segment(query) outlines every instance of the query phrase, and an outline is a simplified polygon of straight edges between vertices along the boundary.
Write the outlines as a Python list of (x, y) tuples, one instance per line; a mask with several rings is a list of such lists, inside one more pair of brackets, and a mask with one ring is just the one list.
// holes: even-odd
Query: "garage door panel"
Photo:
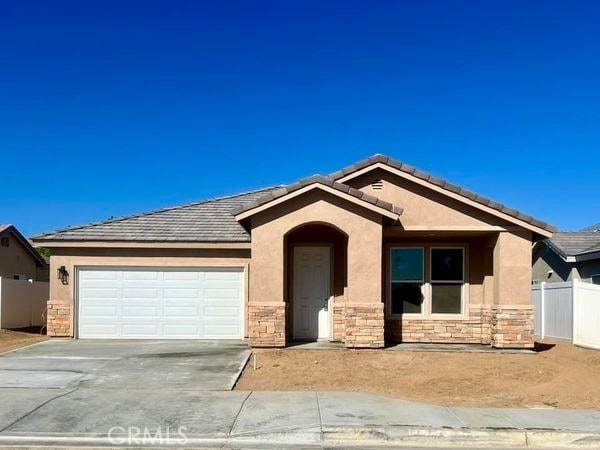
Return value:
[(96, 271), (89, 271), (84, 273), (80, 273), (80, 280), (117, 280), (117, 271), (101, 270)]
[(126, 270), (121, 272), (122, 280), (125, 281), (133, 280), (137, 281), (146, 280), (159, 280), (159, 272), (151, 271), (142, 271)]
[(235, 288), (228, 288), (221, 287), (217, 288), (208, 288), (204, 290), (205, 298), (210, 299), (235, 299), (239, 298), (239, 290)]
[(125, 300), (125, 298), (138, 298), (142, 299), (153, 298), (158, 298), (159, 290), (155, 288), (124, 288), (122, 291), (122, 296)]
[(82, 315), (85, 317), (107, 317), (114, 318), (118, 313), (118, 306), (100, 305), (86, 305), (86, 307), (82, 309)]
[(142, 317), (155, 318), (160, 312), (160, 307), (150, 307), (146, 306), (142, 307), (138, 306), (123, 306), (122, 309), (122, 314), (121, 312), (123, 318), (135, 318)]
[(204, 280), (208, 282), (215, 281), (227, 281), (240, 280), (242, 274), (240, 271), (232, 270), (212, 271), (208, 271), (204, 272)]
[(183, 280), (190, 281), (197, 281), (202, 279), (202, 273), (194, 271), (179, 272), (166, 271), (164, 274), (164, 280), (168, 282), (169, 281), (179, 281)]
[(196, 317), (200, 316), (202, 309), (200, 306), (176, 306), (172, 307), (164, 307), (164, 319), (173, 318), (179, 318)]
[(237, 339), (240, 333), (239, 327), (231, 326), (216, 326), (206, 325), (204, 333), (207, 338), (214, 339)]
[(243, 335), (243, 273), (241, 269), (149, 270), (137, 269), (107, 270), (85, 269), (79, 271), (79, 337), (86, 338), (195, 339), (241, 339)]
[(116, 298), (118, 294), (118, 290), (114, 288), (84, 288), (82, 292), (85, 297), (88, 298), (109, 299)]
[(163, 296), (168, 299), (193, 298), (200, 298), (200, 290), (196, 288), (165, 288), (163, 291)]
[(86, 330), (89, 338), (102, 337), (109, 335), (116, 335), (119, 331), (117, 325), (113, 324), (90, 324), (86, 326)]
[(130, 338), (134, 338), (138, 337), (149, 338), (159, 335), (160, 327), (156, 324), (147, 324), (141, 323), (139, 324), (127, 323), (122, 325), (122, 333), (123, 337)]

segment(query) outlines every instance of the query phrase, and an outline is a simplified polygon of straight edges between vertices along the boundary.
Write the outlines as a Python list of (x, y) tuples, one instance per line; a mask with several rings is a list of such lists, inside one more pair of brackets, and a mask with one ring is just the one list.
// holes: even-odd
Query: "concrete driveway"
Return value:
[[(600, 411), (517, 410), (454, 408), (416, 403), (361, 393), (325, 392), (247, 392), (230, 390), (251, 351), (242, 342), (108, 341), (58, 341), (54, 340), (0, 355), (0, 446), (75, 446), (231, 447), (278, 448), (296, 444), (303, 448), (358, 447), (398, 444), (420, 446), (434, 443), (455, 446), (477, 443), (489, 447), (489, 443), (522, 448), (536, 439), (547, 447), (548, 439), (562, 439), (561, 443), (600, 443)], [(539, 437), (540, 429), (549, 431)]]
[(250, 354), (250, 350), (246, 344), (240, 341), (169, 341), (109, 340), (52, 340), (0, 355), (0, 388), (25, 388), (56, 389), (69, 387), (115, 389), (186, 390), (198, 391), (231, 390)]

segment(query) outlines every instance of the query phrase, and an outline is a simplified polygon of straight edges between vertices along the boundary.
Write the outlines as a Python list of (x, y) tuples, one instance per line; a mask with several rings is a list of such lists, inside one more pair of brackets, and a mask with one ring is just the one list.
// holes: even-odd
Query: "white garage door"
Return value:
[(183, 270), (128, 268), (113, 269), (80, 269), (78, 277), (78, 329), (80, 338), (172, 339), (243, 339), (243, 269), (205, 269)]

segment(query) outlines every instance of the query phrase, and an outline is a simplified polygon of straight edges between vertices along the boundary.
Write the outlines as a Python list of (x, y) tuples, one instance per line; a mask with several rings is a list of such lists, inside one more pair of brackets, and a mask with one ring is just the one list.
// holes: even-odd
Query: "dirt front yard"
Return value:
[(25, 330), (0, 330), (0, 353), (6, 352), (18, 348), (26, 346), (48, 339), (48, 337), (39, 333), (39, 329), (29, 329)]
[(251, 358), (235, 388), (241, 390), (335, 390), (358, 391), (382, 394), (404, 399), (452, 406), (600, 408), (600, 351), (578, 348), (566, 343), (547, 342), (537, 354), (461, 353), (355, 350), (335, 349), (330, 350), (256, 349), (258, 369), (254, 370)]

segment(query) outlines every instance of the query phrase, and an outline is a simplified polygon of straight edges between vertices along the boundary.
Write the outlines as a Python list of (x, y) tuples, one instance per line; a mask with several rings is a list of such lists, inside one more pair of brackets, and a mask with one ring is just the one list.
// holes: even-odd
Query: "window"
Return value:
[(390, 261), (389, 310), (390, 315), (416, 314), (425, 316), (436, 315), (460, 315), (464, 313), (466, 291), (464, 287), (466, 282), (465, 248), (461, 246), (449, 247), (436, 247), (425, 245), (421, 247), (391, 247), (390, 252)]
[(421, 314), (423, 309), (424, 262), (424, 252), (423, 248), (393, 248), (390, 253), (391, 257), (391, 314)]
[(9, 240), (8, 236), (2, 236), (4, 237), (0, 237), (0, 246), (5, 247), (9, 247)]
[(462, 294), (464, 279), (463, 248), (432, 248), (430, 261), (431, 265), (431, 310), (432, 314), (458, 314), (462, 313)]
[(591, 275), (591, 282), (594, 284), (600, 285), (600, 274), (594, 274), (596, 275)]

